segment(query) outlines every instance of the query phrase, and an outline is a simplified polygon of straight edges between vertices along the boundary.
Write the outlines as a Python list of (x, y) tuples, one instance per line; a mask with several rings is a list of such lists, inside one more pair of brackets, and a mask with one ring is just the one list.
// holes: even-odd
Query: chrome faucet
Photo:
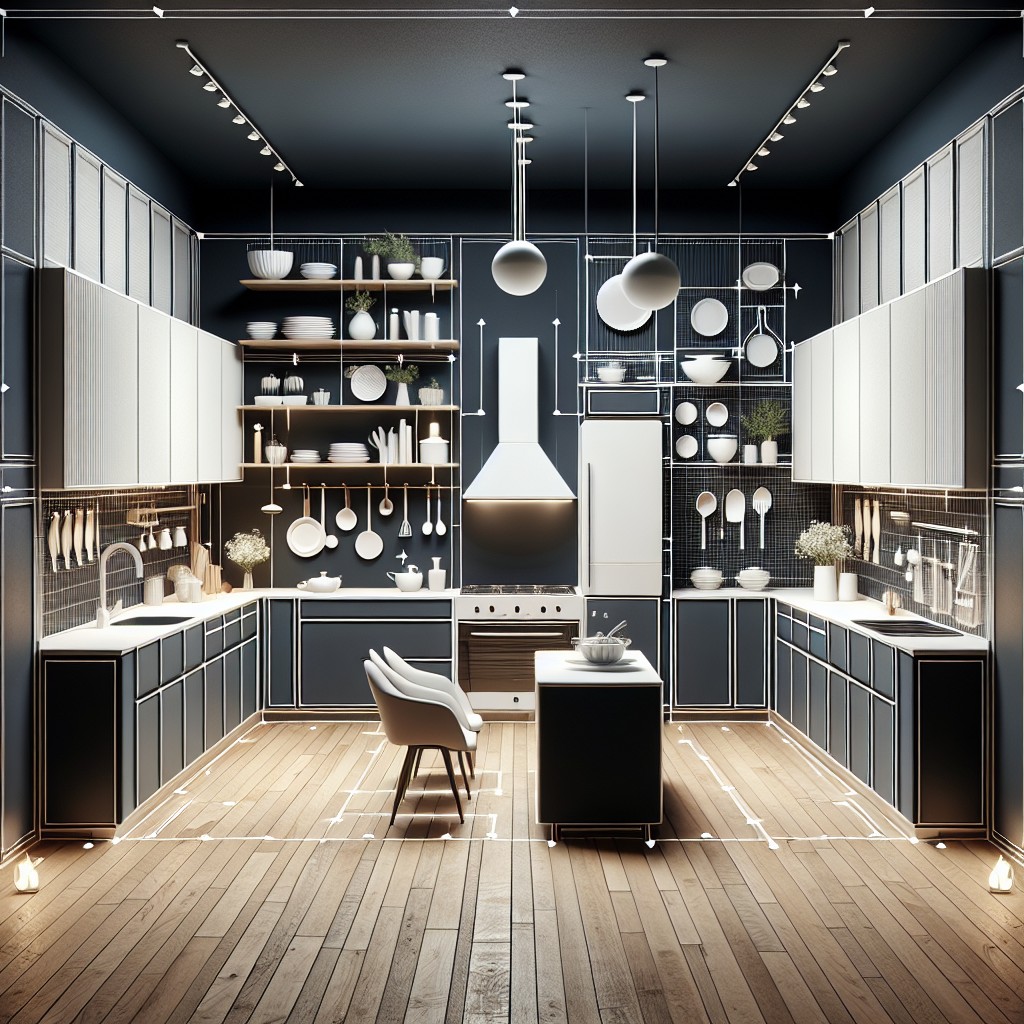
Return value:
[(144, 570), (141, 554), (134, 545), (124, 542), (117, 542), (107, 546), (100, 554), (98, 567), (100, 590), (96, 619), (97, 628), (107, 628), (110, 624), (110, 614), (106, 606), (106, 563), (111, 554), (119, 550), (124, 550), (132, 555), (136, 564), (137, 578), (143, 578)]

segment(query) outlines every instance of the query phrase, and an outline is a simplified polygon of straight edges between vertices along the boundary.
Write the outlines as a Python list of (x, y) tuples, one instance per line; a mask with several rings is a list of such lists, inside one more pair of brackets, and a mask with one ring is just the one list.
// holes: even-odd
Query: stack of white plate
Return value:
[(286, 339), (328, 339), (333, 337), (335, 328), (333, 321), (330, 317), (314, 316), (296, 316), (285, 318), (282, 322), (282, 333)]
[(250, 338), (255, 339), (269, 340), (274, 338), (277, 326), (274, 322), (251, 322), (247, 324), (247, 332)]
[(331, 263), (311, 262), (307, 262), (300, 265), (300, 273), (303, 278), (314, 280), (325, 280), (333, 278), (337, 272), (337, 266)]
[(691, 572), (690, 579), (696, 589), (703, 590), (714, 590), (719, 588), (723, 581), (723, 573), (718, 569), (710, 567), (698, 567)]
[(328, 461), (332, 463), (364, 463), (370, 460), (369, 452), (365, 444), (358, 443), (331, 443), (328, 454)]
[(291, 455), (291, 462), (301, 464), (311, 464), (318, 463), (322, 460), (319, 451), (306, 449), (294, 449)]

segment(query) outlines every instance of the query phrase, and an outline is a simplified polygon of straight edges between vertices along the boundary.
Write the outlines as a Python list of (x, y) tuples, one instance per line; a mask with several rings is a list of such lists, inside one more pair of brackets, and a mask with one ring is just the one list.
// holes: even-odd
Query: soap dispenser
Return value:
[(431, 591), (441, 591), (445, 589), (446, 583), (446, 571), (440, 567), (441, 557), (432, 557), (433, 567), (428, 572), (428, 589)]

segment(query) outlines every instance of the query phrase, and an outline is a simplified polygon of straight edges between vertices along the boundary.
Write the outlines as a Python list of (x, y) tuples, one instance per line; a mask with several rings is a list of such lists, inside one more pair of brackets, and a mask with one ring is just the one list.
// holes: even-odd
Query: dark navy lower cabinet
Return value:
[(827, 749), (828, 741), (828, 700), (827, 669), (823, 663), (811, 660), (808, 664), (808, 681), (807, 688), (808, 698), (807, 719), (808, 723), (807, 732), (810, 739), (821, 748)]
[(848, 727), (848, 691), (849, 683), (846, 677), (836, 672), (830, 672), (828, 688), (828, 737), (827, 752), (843, 767), (849, 767)]

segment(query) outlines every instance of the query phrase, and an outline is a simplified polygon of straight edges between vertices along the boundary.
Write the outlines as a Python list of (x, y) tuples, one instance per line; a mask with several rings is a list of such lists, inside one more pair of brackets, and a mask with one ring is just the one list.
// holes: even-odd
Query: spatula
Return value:
[(706, 526), (707, 520), (715, 511), (717, 507), (717, 500), (714, 494), (707, 491), (703, 491), (698, 496), (696, 500), (696, 509), (702, 518), (701, 527), (701, 549), (706, 550)]
[(407, 538), (413, 536), (411, 524), (408, 518), (408, 484), (403, 484), (403, 520), (400, 526), (398, 537)]
[(739, 549), (744, 550), (744, 521), (746, 509), (746, 501), (744, 493), (740, 490), (734, 488), (727, 493), (725, 501), (725, 517), (727, 521), (739, 524)]
[(756, 489), (752, 497), (752, 504), (755, 511), (760, 516), (760, 548), (764, 549), (765, 545), (764, 536), (764, 528), (765, 516), (772, 505), (772, 496), (770, 491), (765, 487), (761, 486)]

